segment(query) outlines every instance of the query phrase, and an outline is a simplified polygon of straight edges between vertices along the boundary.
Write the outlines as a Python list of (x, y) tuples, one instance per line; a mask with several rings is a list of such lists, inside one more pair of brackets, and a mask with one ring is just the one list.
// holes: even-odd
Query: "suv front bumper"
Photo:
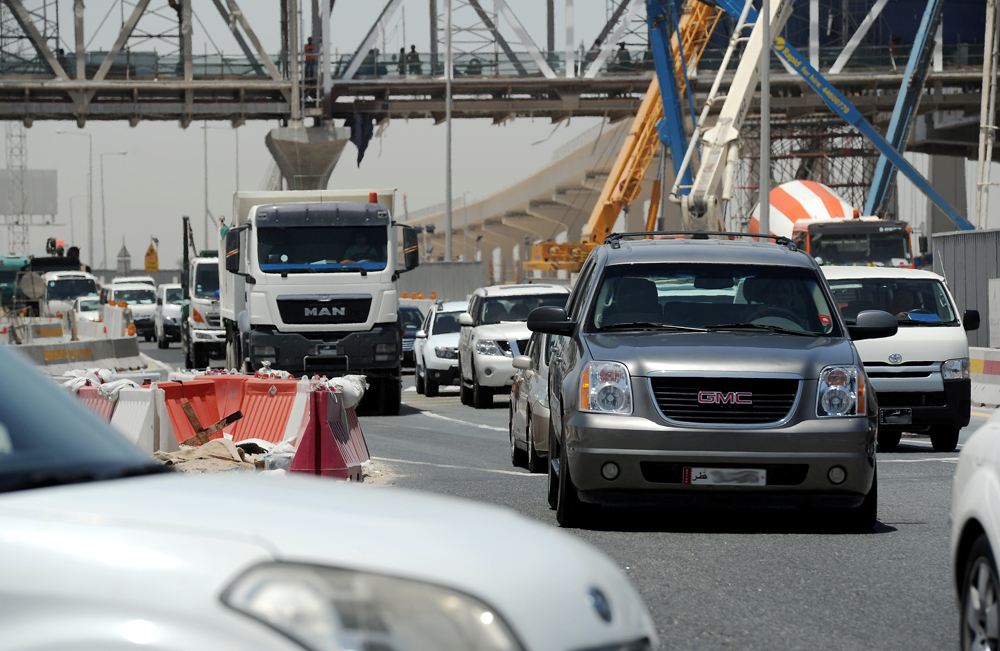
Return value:
[[(774, 427), (705, 427), (668, 424), (649, 403), (650, 414), (635, 413), (629, 416), (583, 412), (568, 413), (563, 426), (572, 481), (584, 502), (612, 505), (654, 505), (687, 506), (726, 504), (735, 505), (852, 507), (860, 505), (871, 487), (875, 472), (876, 415), (844, 418), (794, 418), (812, 412), (816, 406), (800, 404), (788, 424)], [(684, 468), (716, 468), (765, 469), (766, 486), (701, 485), (683, 483)], [(827, 475), (835, 465), (846, 470), (846, 480), (835, 485)], [(610, 462), (617, 465), (620, 471), (614, 480), (604, 479), (601, 467)], [(644, 411), (637, 403), (637, 412)]]
[(474, 353), (474, 371), (476, 375), (476, 380), (480, 386), (493, 388), (508, 387), (512, 385), (515, 373), (512, 357)]

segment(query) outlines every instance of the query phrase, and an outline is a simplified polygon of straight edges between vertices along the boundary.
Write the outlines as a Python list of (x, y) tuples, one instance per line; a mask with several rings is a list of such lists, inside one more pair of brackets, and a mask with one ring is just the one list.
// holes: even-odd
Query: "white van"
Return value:
[(147, 341), (151, 341), (155, 333), (154, 324), (154, 318), (156, 310), (156, 295), (155, 288), (143, 283), (134, 283), (132, 284), (112, 284), (102, 289), (101, 296), (102, 303), (107, 303), (111, 301), (126, 303), (131, 310), (137, 334)]
[(960, 316), (943, 277), (927, 271), (878, 267), (848, 267), (824, 266), (823, 270), (847, 324), (854, 323), (859, 312), (866, 310), (884, 310), (896, 316), (899, 328), (893, 337), (860, 341), (855, 344), (877, 396), (879, 410), (878, 445), (881, 450), (892, 450), (897, 446), (903, 432), (928, 433), (935, 451), (952, 452), (956, 447), (960, 430), (970, 422), (971, 390), (969, 351), (966, 331), (979, 329), (980, 319), (978, 310), (967, 310)]

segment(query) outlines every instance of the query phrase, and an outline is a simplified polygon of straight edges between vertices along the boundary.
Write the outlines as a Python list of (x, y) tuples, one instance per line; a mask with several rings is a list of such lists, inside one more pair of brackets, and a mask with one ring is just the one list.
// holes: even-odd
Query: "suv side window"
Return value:
[(429, 336), (432, 334), (431, 330), (433, 322), (434, 316), (437, 312), (433, 309), (430, 309), (425, 319), (422, 328), (427, 336)]
[(571, 321), (579, 322), (582, 317), (582, 312), (586, 300), (586, 296), (593, 277), (596, 266), (595, 258), (591, 258), (584, 267), (578, 279), (571, 296), (567, 312)]

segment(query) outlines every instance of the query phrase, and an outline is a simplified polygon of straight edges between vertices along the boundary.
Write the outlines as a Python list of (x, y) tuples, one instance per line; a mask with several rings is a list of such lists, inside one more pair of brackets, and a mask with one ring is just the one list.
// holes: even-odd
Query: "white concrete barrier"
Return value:
[(970, 347), (970, 367), (972, 383), (972, 405), (977, 406), (984, 406), (995, 407), (1000, 405), (1000, 349), (994, 348), (984, 348)]
[(156, 398), (165, 392), (156, 388), (123, 388), (118, 393), (118, 399), (110, 424), (145, 453), (151, 455), (160, 447), (159, 424), (156, 407)]

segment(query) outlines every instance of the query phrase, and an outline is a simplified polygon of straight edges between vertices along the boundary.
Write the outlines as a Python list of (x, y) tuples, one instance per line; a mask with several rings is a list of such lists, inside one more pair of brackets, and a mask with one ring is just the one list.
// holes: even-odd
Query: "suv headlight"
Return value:
[(435, 347), (434, 351), (436, 356), (443, 359), (457, 359), (457, 349), (453, 347)]
[(941, 366), (941, 372), (944, 380), (949, 380), (970, 379), (970, 362), (969, 358), (958, 358), (944, 361)]
[(476, 354), (499, 356), (504, 356), (504, 352), (500, 348), (496, 341), (492, 340), (476, 340), (475, 345)]
[(336, 651), (348, 649), (476, 649), (484, 651), (521, 651), (521, 647), (502, 618), (484, 603), (468, 595), (446, 588), (417, 581), (347, 570), (296, 564), (275, 563), (256, 566), (236, 580), (221, 598), (226, 605), (273, 628), (311, 651)]
[(632, 395), (630, 377), (627, 369), (623, 364), (616, 362), (599, 362), (595, 361), (587, 364), (581, 376), (580, 397), (580, 410), (585, 411), (602, 412), (624, 414), (632, 414)]
[(832, 366), (824, 368), (819, 376), (817, 400), (817, 416), (822, 417), (834, 417), (863, 416), (866, 412), (866, 404), (864, 380), (864, 375), (857, 366)]

